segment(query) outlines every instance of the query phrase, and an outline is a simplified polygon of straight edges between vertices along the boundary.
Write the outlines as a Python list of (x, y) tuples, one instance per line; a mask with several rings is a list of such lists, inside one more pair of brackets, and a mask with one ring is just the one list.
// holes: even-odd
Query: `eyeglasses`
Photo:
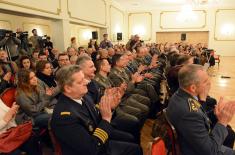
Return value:
[(59, 59), (59, 61), (69, 61), (69, 59)]

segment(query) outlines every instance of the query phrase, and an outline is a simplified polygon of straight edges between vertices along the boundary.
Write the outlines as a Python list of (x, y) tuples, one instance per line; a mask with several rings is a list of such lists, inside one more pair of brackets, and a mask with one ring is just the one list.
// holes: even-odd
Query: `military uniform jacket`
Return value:
[(107, 77), (105, 77), (101, 75), (98, 73), (97, 73), (94, 79), (97, 83), (99, 87), (99, 91), (101, 95), (99, 96), (103, 96), (104, 94), (105, 89), (107, 88), (111, 88), (112, 87), (112, 83), (110, 79)]
[(111, 125), (106, 121), (101, 119), (100, 115), (98, 113), (92, 100), (89, 96), (84, 96), (82, 105), (78, 103), (72, 99), (68, 97), (63, 94), (61, 94), (55, 107), (52, 117), (51, 124), (52, 130), (54, 133), (61, 146), (63, 155), (105, 155), (106, 149), (105, 143), (106, 144), (112, 129)]
[(132, 92), (135, 88), (135, 84), (132, 83), (128, 75), (125, 71), (125, 69), (121, 70), (120, 70), (115, 67), (113, 68), (112, 68), (110, 72), (108, 78), (109, 76), (109, 78), (112, 82), (114, 86), (119, 86), (123, 83), (125, 83), (123, 82), (127, 83), (127, 90), (125, 90), (129, 93)]
[(223, 149), (222, 145), (228, 133), (226, 127), (218, 123), (217, 123), (213, 129), (211, 129), (210, 124), (210, 120), (202, 109), (201, 104), (192, 96), (183, 90), (178, 88), (178, 91), (174, 94), (170, 100), (169, 105), (167, 109), (167, 114), (171, 122), (176, 129), (180, 146), (181, 151), (183, 155), (222, 155), (225, 150)]
[(138, 71), (139, 63), (138, 65), (137, 61), (133, 60), (131, 61), (130, 61), (126, 67), (127, 70), (128, 68), (129, 72), (131, 72), (133, 74)]
[[(136, 57), (138, 58), (134, 59), (135, 63), (141, 65), (142, 64), (143, 65), (147, 65), (148, 67), (151, 63), (151, 59), (150, 61), (151, 57), (151, 55), (149, 58), (149, 55), (145, 57)], [(146, 72), (150, 72), (152, 74), (157, 74), (155, 75), (153, 76), (159, 76), (157, 77), (161, 76), (161, 74), (163, 73), (159, 72), (158, 66), (157, 68), (154, 68), (143, 71)]]
[(141, 57), (137, 57), (133, 60), (136, 61), (139, 65), (143, 64), (141, 65), (147, 65), (144, 60), (145, 59)]

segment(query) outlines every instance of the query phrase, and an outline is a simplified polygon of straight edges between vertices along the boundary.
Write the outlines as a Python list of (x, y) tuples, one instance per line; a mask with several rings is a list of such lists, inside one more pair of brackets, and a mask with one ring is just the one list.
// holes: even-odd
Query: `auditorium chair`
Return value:
[(167, 153), (164, 141), (161, 139), (163, 138), (157, 137), (155, 138), (154, 138), (152, 142), (149, 142), (148, 146), (149, 144), (148, 149), (146, 155), (166, 155)]
[(211, 54), (214, 58), (215, 59), (215, 63), (219, 64), (218, 65), (219, 68), (220, 60), (220, 55), (216, 55), (214, 50)]
[(219, 67), (220, 61), (220, 55), (214, 55), (215, 61), (215, 63), (218, 63), (218, 67)]
[(0, 97), (3, 102), (6, 106), (11, 107), (16, 100), (16, 89), (15, 87), (12, 87), (8, 88), (1, 93)]
[(180, 155), (179, 143), (178, 143), (176, 130), (175, 129), (174, 127), (169, 120), (169, 118), (168, 118), (166, 113), (166, 109), (163, 110), (163, 111), (165, 119), (166, 119), (167, 127), (167, 133), (171, 141), (171, 146), (170, 150), (168, 147), (168, 153), (166, 154), (173, 155)]
[(62, 155), (62, 152), (61, 147), (54, 134), (51, 128), (51, 117), (48, 122), (48, 130), (52, 144), (53, 144), (54, 150), (55, 155)]

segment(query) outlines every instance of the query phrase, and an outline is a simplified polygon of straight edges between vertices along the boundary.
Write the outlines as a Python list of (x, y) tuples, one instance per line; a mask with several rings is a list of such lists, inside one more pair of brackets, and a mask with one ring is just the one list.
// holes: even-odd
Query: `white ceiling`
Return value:
[(213, 7), (224, 6), (235, 7), (235, 0), (113, 0), (115, 1), (121, 5), (123, 7), (128, 10), (136, 10), (134, 9), (140, 10), (138, 9), (145, 10), (154, 9), (158, 8), (171, 7), (181, 7), (182, 5), (189, 4), (194, 4), (195, 7), (195, 3), (192, 2), (194, 1), (198, 1), (202, 4), (198, 7), (202, 6), (203, 7)]

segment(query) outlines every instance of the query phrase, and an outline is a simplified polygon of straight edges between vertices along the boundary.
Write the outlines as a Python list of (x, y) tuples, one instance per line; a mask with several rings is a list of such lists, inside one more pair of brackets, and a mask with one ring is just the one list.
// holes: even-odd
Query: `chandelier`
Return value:
[(190, 2), (192, 6), (205, 6), (203, 5), (212, 6), (216, 6), (220, 4), (221, 4), (222, 0), (189, 0), (189, 4)]
[(182, 22), (187, 22), (185, 23), (189, 22), (192, 22), (197, 20), (197, 16), (194, 12), (191, 5), (187, 4), (185, 5), (183, 5), (180, 12), (179, 12), (176, 20)]

